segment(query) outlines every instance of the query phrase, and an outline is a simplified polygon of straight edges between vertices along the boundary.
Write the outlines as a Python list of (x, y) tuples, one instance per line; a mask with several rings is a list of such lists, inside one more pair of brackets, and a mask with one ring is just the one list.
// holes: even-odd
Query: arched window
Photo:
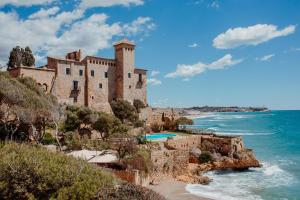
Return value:
[(43, 86), (44, 91), (47, 91), (48, 89), (48, 87), (46, 83), (44, 83)]

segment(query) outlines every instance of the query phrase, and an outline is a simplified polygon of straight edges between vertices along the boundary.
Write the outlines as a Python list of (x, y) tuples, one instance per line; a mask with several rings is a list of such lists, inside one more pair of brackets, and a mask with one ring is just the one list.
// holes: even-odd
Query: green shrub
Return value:
[(96, 140), (85, 138), (81, 138), (79, 134), (75, 132), (66, 132), (64, 136), (64, 143), (67, 147), (68, 150), (80, 150), (84, 149), (91, 150), (104, 150), (109, 148), (109, 143), (106, 141), (100, 140)]
[(133, 104), (133, 105), (136, 109), (137, 112), (140, 113), (140, 110), (143, 108), (145, 108), (145, 104), (143, 103), (144, 102), (138, 99), (134, 99)]
[(111, 200), (165, 200), (165, 198), (151, 190), (143, 187), (134, 185), (130, 183), (123, 183), (117, 188), (100, 190), (98, 194), (99, 194), (98, 198), (100, 199)]
[(213, 161), (213, 157), (212, 157), (211, 153), (208, 152), (204, 152), (200, 154), (199, 158), (199, 162), (202, 163), (207, 163)]
[(125, 122), (129, 122), (133, 123), (137, 121), (138, 120), (138, 116), (136, 112), (136, 108), (127, 101), (125, 100), (121, 100), (119, 99), (111, 102), (111, 107), (115, 116), (120, 119), (123, 123)]
[(113, 187), (114, 178), (109, 174), (101, 170), (95, 166), (89, 164), (82, 160), (77, 159), (61, 154), (51, 152), (41, 147), (30, 146), (23, 144), (10, 143), (4, 146), (0, 150), (0, 195), (1, 199), (60, 199), (64, 200), (73, 199), (93, 199), (96, 195), (100, 188), (109, 188)]
[(141, 120), (137, 120), (134, 124), (135, 129), (136, 128), (145, 126), (144, 125), (144, 122)]
[(151, 126), (151, 130), (154, 132), (160, 132), (161, 130), (161, 128), (158, 123), (152, 123)]
[(49, 133), (47, 131), (43, 138), (42, 143), (43, 144), (45, 145), (56, 144), (56, 139)]
[(129, 167), (131, 168), (140, 170), (140, 171), (148, 174), (149, 173), (152, 171), (153, 165), (151, 159), (150, 151), (146, 149), (140, 148), (142, 149), (140, 149), (131, 155), (125, 160), (125, 164)]

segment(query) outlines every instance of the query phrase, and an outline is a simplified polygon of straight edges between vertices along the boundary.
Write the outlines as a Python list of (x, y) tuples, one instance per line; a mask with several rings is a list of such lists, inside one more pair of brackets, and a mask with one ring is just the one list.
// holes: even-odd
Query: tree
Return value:
[(142, 101), (138, 99), (134, 99), (133, 104), (133, 105), (136, 109), (137, 112), (140, 113), (140, 109), (145, 108), (145, 105)]
[(119, 99), (119, 100), (112, 101), (111, 104), (112, 109), (115, 116), (120, 119), (123, 123), (125, 122), (129, 122), (133, 123), (137, 121), (138, 119), (138, 115), (137, 115), (135, 107), (131, 105), (128, 101)]
[(114, 116), (113, 115), (102, 112), (100, 112), (99, 114), (98, 112), (98, 117), (94, 124), (91, 126), (100, 133), (102, 139), (105, 140), (109, 137), (116, 133), (123, 134), (127, 133), (128, 130), (127, 127), (122, 124), (119, 119)]
[(178, 130), (179, 126), (180, 125), (193, 125), (193, 120), (191, 119), (189, 119), (185, 117), (182, 117), (178, 118), (176, 121), (175, 119), (175, 124)]
[(9, 58), (8, 65), (7, 63), (8, 68), (12, 68), (19, 67), (22, 65), (25, 66), (34, 66), (35, 64), (35, 59), (31, 50), (29, 47), (26, 47), (24, 51), (24, 49), (19, 47), (20, 46), (17, 46), (11, 50)]
[(23, 57), (22, 62), (23, 66), (34, 66), (35, 64), (35, 59), (31, 50), (28, 46), (25, 49), (24, 53), (23, 51)]
[(93, 125), (97, 120), (98, 116), (96, 112), (90, 108), (81, 106), (82, 107), (76, 106), (68, 106), (66, 109), (65, 114), (66, 112), (66, 118), (64, 122), (64, 128), (63, 126), (64, 131), (72, 131), (77, 130), (79, 134), (84, 135), (85, 135), (88, 131), (89, 137), (91, 133), (91, 129)]
[(34, 141), (40, 143), (45, 133), (45, 127), (47, 123), (54, 123), (54, 121), (58, 120), (59, 114), (59, 106), (56, 99), (53, 95), (44, 93), (32, 78), (13, 78), (6, 73), (0, 72), (0, 104), (1, 108), (0, 123), (2, 138), (4, 137), (11, 140), (15, 139), (28, 140)]

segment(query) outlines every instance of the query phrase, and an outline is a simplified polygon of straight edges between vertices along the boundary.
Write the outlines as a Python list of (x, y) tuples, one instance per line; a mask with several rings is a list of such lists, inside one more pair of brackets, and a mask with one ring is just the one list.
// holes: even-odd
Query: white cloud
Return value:
[(58, 13), (60, 9), (59, 7), (54, 7), (47, 9), (43, 9), (43, 8), (41, 9), (37, 12), (33, 14), (28, 17), (30, 19), (43, 18), (47, 17), (52, 16)]
[(159, 80), (155, 78), (151, 78), (147, 80), (147, 84), (155, 86), (160, 85), (163, 83)]
[(11, 5), (19, 7), (23, 6), (28, 7), (32, 6), (33, 5), (38, 5), (47, 4), (52, 2), (55, 0), (1, 0), (0, 3), (0, 7), (2, 7), (6, 5)]
[(269, 61), (273, 56), (274, 58), (275, 54), (268, 54), (270, 55), (266, 55), (260, 58), (256, 58), (256, 60), (263, 61)]
[(131, 23), (129, 24), (125, 24), (123, 27), (124, 31), (126, 35), (136, 35), (138, 33), (143, 32), (147, 32), (153, 30), (155, 28), (155, 24), (153, 23), (151, 18), (149, 17), (139, 17)]
[(123, 6), (127, 6), (127, 7), (131, 5), (143, 5), (143, 0), (81, 0), (81, 2), (79, 6), (84, 9), (86, 9), (96, 7), (104, 7), (119, 6), (119, 5)]
[(208, 5), (208, 7), (215, 8), (219, 8), (220, 6), (218, 2), (219, 1), (213, 1), (212, 3)]
[(96, 14), (92, 15), (87, 18), (84, 18), (84, 11), (80, 9), (55, 13), (57, 9), (54, 7), (56, 9), (50, 9), (33, 13), (30, 19), (20, 19), (17, 13), (13, 12), (0, 12), (0, 39), (0, 63), (5, 64), (8, 58), (9, 52), (12, 48), (18, 45), (23, 47), (30, 46), (34, 53), (39, 56), (38, 61), (39, 61), (47, 55), (63, 57), (68, 51), (72, 51), (78, 49), (82, 49), (83, 53), (92, 55), (105, 48), (111, 47), (111, 42), (113, 37), (130, 36), (140, 33), (146, 33), (151, 30), (147, 28), (154, 26), (150, 18), (138, 18), (132, 22), (127, 24), (123, 24), (119, 22), (111, 23), (107, 22), (108, 16), (104, 14)]
[(270, 40), (274, 38), (279, 37), (286, 36), (295, 32), (296, 27), (297, 26), (293, 25), (288, 26), (283, 29), (279, 30), (276, 25), (261, 24), (257, 24), (257, 25), (246, 27), (231, 28), (229, 29), (224, 33), (219, 34), (213, 41), (213, 46), (219, 49), (230, 49), (235, 48), (239, 46), (251, 45), (255, 46), (259, 44)]
[(183, 77), (186, 82), (187, 80), (188, 82), (189, 78), (202, 73), (207, 70), (212, 70), (223, 69), (226, 67), (235, 65), (243, 61), (241, 60), (233, 60), (231, 55), (229, 54), (226, 55), (218, 60), (213, 62), (209, 64), (205, 64), (201, 62), (191, 65), (181, 64), (177, 65), (177, 67), (176, 71), (169, 73), (164, 77), (167, 77), (168, 78)]
[(195, 48), (199, 46), (197, 43), (192, 43), (194, 44), (188, 45), (188, 47), (193, 48)]
[(153, 77), (157, 76), (160, 72), (155, 70), (153, 70), (152, 72), (151, 70), (151, 75), (149, 76)]

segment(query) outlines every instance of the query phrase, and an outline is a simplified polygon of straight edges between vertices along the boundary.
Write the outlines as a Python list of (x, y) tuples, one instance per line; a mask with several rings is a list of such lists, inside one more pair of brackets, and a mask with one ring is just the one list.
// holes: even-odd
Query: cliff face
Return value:
[(252, 150), (244, 148), (244, 146), (242, 138), (238, 136), (219, 136), (214, 134), (212, 135), (197, 135), (175, 138), (171, 140), (167, 140), (164, 144), (164, 150), (159, 150), (153, 151), (151, 157), (154, 164), (154, 171), (158, 173), (158, 177), (163, 174), (175, 177), (176, 179), (184, 182), (193, 183), (208, 184), (211, 180), (207, 177), (203, 176), (204, 172), (212, 170), (223, 170), (227, 169), (240, 170), (244, 170), (253, 167), (260, 167), (260, 163), (256, 158)]
[(212, 163), (212, 168), (213, 170), (228, 169), (233, 169), (240, 170), (247, 169), (251, 167), (260, 167), (260, 163), (259, 162), (255, 157), (253, 151), (248, 149), (243, 149), (243, 150), (234, 155), (232, 158), (230, 157), (223, 156)]

